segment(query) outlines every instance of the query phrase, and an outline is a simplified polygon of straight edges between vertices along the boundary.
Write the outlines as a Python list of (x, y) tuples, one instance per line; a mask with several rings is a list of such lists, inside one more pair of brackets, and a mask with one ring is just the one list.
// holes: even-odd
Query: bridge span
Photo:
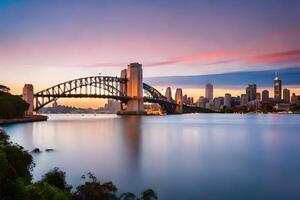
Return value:
[(148, 84), (143, 83), (143, 74), (142, 65), (138, 63), (130, 63), (127, 68), (121, 71), (121, 77), (103, 76), (95, 76), (80, 78), (64, 82), (53, 86), (38, 92), (34, 94), (33, 85), (29, 84), (24, 85), (22, 98), (30, 104), (30, 106), (26, 114), (31, 115), (48, 104), (60, 98), (105, 98), (118, 100), (121, 104), (119, 114), (139, 115), (144, 114), (144, 102), (155, 103), (159, 104), (163, 112), (167, 114), (175, 114), (199, 112), (212, 112), (211, 110), (184, 104), (182, 101), (182, 93), (181, 89), (177, 89), (175, 97), (175, 100), (169, 97), (164, 96), (156, 89)]

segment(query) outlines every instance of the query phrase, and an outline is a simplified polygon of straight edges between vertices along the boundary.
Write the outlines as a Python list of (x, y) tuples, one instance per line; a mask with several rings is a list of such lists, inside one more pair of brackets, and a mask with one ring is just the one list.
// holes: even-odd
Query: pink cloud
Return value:
[(230, 51), (222, 51), (220, 52), (214, 52), (202, 54), (190, 55), (180, 56), (173, 59), (168, 60), (164, 61), (160, 61), (145, 63), (145, 66), (151, 67), (158, 66), (175, 64), (185, 62), (194, 62), (205, 61), (223, 58), (228, 57), (236, 56), (241, 54), (240, 52)]
[(206, 65), (215, 65), (219, 64), (236, 63), (258, 64), (270, 64), (285, 63), (289, 64), (290, 63), (300, 62), (300, 50), (293, 50), (289, 51), (286, 51), (273, 53), (260, 55), (248, 57), (244, 57), (232, 59), (223, 60), (215, 62), (213, 62), (205, 64)]

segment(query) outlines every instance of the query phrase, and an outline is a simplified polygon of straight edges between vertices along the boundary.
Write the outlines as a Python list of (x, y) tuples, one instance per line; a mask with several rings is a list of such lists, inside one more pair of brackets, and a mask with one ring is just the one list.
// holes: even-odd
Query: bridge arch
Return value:
[(38, 111), (39, 109), (52, 102), (60, 98), (109, 98), (118, 100), (123, 101), (127, 101), (128, 99), (126, 92), (126, 90), (121, 92), (120, 87), (122, 84), (126, 84), (127, 80), (123, 78), (108, 76), (93, 76), (89, 77), (85, 77), (64, 82), (43, 90), (38, 92), (34, 96), (35, 100), (35, 104), (34, 111)]
[[(34, 111), (37, 111), (48, 104), (60, 98), (108, 98), (118, 100), (121, 102), (126, 102), (131, 98), (127, 96), (127, 91), (123, 89), (123, 85), (127, 85), (127, 79), (123, 78), (108, 76), (92, 76), (72, 80), (64, 82), (40, 91), (34, 94), (35, 102)], [(144, 91), (147, 95), (143, 97), (145, 102), (153, 103), (157, 103), (161, 105), (162, 109), (168, 113), (172, 113), (175, 108), (175, 101), (170, 101), (155, 88), (143, 82), (143, 87)]]

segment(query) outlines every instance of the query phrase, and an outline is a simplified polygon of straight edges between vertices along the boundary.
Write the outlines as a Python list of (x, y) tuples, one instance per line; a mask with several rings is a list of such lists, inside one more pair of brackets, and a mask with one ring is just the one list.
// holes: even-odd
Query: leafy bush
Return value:
[(23, 100), (22, 99), (20, 96), (8, 94), (9, 93), (0, 93), (0, 118), (4, 118), (5, 119), (22, 117), (24, 116), (24, 112), (29, 108), (29, 104)]

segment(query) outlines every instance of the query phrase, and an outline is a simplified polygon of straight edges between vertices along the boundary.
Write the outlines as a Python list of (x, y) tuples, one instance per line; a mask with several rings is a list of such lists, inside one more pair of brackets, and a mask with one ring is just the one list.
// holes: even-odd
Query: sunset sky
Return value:
[[(183, 87), (185, 92), (195, 97), (204, 95), (203, 89), (206, 81), (214, 83), (216, 90), (216, 95), (222, 95), (226, 92), (238, 93), (243, 92), (248, 83), (257, 82), (260, 89), (272, 87), (272, 80), (276, 70), (282, 73), (284, 87), (292, 88), (292, 92), (300, 92), (300, 0), (224, 0), (220, 1), (210, 0), (163, 0), (79, 0), (66, 1), (52, 0), (0, 0), (0, 83), (9, 86), (13, 93), (20, 93), (24, 83), (32, 83), (37, 91), (71, 79), (102, 74), (115, 76), (119, 75), (121, 70), (130, 62), (137, 62), (142, 63), (146, 80), (161, 90), (169, 83), (174, 87)], [(64, 100), (67, 104), (97, 107), (100, 101), (90, 100), (83, 100), (76, 104), (76, 100)], [(175, 79), (169, 76), (183, 76)], [(224, 78), (219, 74), (225, 74)], [(241, 82), (241, 73), (243, 78)]]

